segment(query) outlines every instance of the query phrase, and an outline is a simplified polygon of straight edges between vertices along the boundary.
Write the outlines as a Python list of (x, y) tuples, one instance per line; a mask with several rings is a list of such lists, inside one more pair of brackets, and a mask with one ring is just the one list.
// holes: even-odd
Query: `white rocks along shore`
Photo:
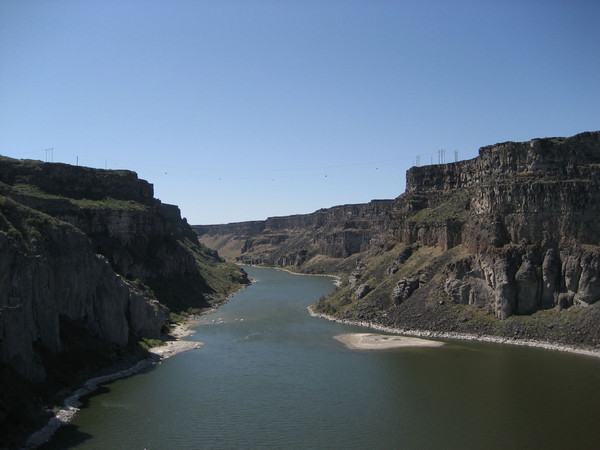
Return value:
[(142, 360), (128, 368), (117, 372), (87, 380), (82, 387), (78, 389), (65, 399), (63, 407), (57, 411), (44, 427), (31, 435), (26, 442), (26, 448), (36, 448), (49, 440), (59, 427), (70, 422), (80, 409), (81, 403), (80, 398), (96, 390), (102, 384), (133, 375), (150, 366), (180, 353), (200, 348), (205, 344), (201, 342), (180, 340), (184, 337), (194, 333), (190, 328), (198, 323), (194, 317), (174, 327), (170, 334), (175, 340), (165, 341), (163, 345), (148, 349), (153, 357)]
[(360, 326), (387, 333), (425, 338), (465, 340), (504, 344), (532, 347), (565, 352), (594, 357), (600, 357), (600, 350), (585, 349), (561, 344), (557, 344), (549, 342), (523, 339), (516, 339), (507, 337), (448, 332), (444, 332), (424, 330), (409, 330), (384, 326), (365, 321), (356, 321), (340, 319), (333, 316), (316, 312), (311, 306), (307, 308), (311, 316), (323, 318), (335, 322), (350, 325)]

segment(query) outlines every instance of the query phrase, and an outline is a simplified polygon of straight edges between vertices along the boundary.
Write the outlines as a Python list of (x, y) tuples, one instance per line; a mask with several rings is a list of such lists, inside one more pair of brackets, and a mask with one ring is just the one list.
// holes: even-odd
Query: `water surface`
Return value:
[(331, 278), (295, 275), (271, 269), (245, 267), (257, 281), (212, 314), (205, 316), (191, 339), (206, 342), (203, 348), (178, 355), (143, 373), (105, 385), (99, 394), (91, 397), (72, 425), (62, 430), (49, 448), (75, 447), (89, 449), (125, 448), (134, 449), (327, 448), (339, 449), (394, 448), (419, 449), (596, 448), (600, 439), (600, 361), (592, 358), (536, 349), (448, 340), (445, 347), (364, 351), (350, 350), (332, 338), (337, 334), (366, 330), (310, 317), (305, 308), (333, 289)]

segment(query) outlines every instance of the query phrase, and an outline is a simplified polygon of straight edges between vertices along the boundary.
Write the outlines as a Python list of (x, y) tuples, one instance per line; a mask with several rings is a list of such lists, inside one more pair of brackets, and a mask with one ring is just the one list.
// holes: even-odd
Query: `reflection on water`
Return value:
[(366, 331), (361, 328), (337, 324), (309, 316), (305, 308), (333, 288), (331, 278), (297, 276), (280, 271), (248, 267), (251, 277), (259, 280), (214, 313), (203, 317), (192, 339), (207, 343), (202, 349), (181, 354), (144, 373), (107, 385), (99, 395), (93, 396), (70, 428), (64, 429), (50, 447), (170, 449), (177, 448), (478, 448), (594, 448), (600, 438), (597, 424), (600, 418), (600, 360), (536, 349), (453, 341), (440, 348), (413, 348), (368, 352), (350, 350), (332, 338), (338, 334)]

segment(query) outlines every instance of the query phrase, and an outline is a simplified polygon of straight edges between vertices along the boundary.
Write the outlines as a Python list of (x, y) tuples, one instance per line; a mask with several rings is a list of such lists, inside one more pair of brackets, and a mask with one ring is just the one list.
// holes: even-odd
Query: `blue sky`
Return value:
[(447, 162), (475, 157), (480, 146), (507, 141), (523, 141), (538, 137), (563, 136), (600, 129), (600, 1), (460, 1), (309, 0), (177, 1), (142, 0), (65, 1), (0, 1), (0, 154), (12, 157), (55, 161), (101, 168), (133, 170), (154, 185), (156, 196), (166, 203), (178, 204), (190, 224), (205, 224), (264, 219), (271, 216), (311, 212), (323, 207), (395, 197), (405, 191), (405, 172), (420, 158), (421, 165), (438, 162), (438, 150), (445, 149)]

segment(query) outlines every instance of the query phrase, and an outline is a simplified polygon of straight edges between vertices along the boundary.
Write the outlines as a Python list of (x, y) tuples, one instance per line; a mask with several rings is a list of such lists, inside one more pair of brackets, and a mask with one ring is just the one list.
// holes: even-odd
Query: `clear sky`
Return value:
[(475, 157), (479, 147), (505, 141), (523, 141), (538, 137), (563, 136), (600, 129), (600, 2), (575, 0), (453, 1), (317, 0), (241, 0), (237, 1), (143, 0), (3, 0), (0, 4), (0, 154), (16, 158), (50, 160), (99, 168), (131, 169), (154, 185), (156, 196), (166, 203), (178, 204), (191, 225), (265, 219), (270, 216), (312, 212), (320, 208), (381, 198), (394, 198), (405, 191), (405, 171), (420, 159), (421, 165), (438, 162), (438, 150), (445, 149), (447, 162)]

